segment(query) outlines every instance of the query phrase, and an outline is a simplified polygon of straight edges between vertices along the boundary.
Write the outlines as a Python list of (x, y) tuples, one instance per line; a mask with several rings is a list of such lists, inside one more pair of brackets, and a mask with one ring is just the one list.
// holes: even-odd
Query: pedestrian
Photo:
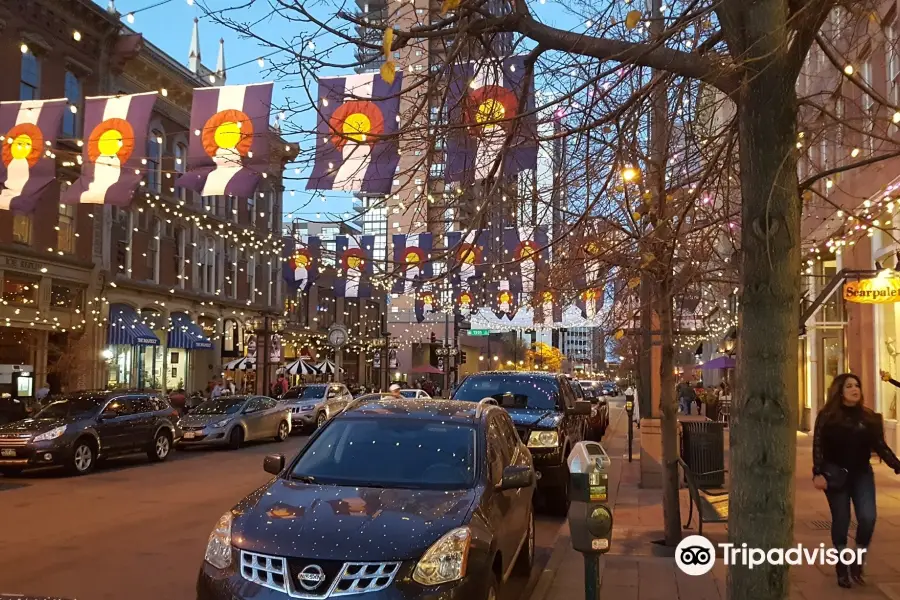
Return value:
[[(836, 376), (829, 389), (827, 402), (816, 418), (813, 443), (813, 482), (815, 487), (825, 493), (831, 514), (831, 534), (833, 546), (840, 551), (846, 547), (850, 522), (850, 505), (852, 501), (857, 523), (855, 539), (857, 549), (867, 548), (874, 532), (876, 511), (874, 474), (870, 463), (871, 455), (875, 452), (895, 473), (900, 474), (900, 460), (885, 442), (882, 416), (864, 406), (860, 379), (854, 374), (847, 373)], [(844, 588), (851, 588), (851, 579), (859, 584), (864, 584), (862, 561), (849, 566), (840, 563), (836, 565), (838, 585)]]
[(689, 382), (685, 379), (676, 391), (678, 396), (680, 412), (683, 414), (690, 415), (690, 408), (694, 398), (695, 394), (693, 389)]
[(225, 389), (220, 381), (216, 380), (210, 395), (212, 399), (216, 399), (223, 395)]
[(397, 399), (402, 399), (401, 388), (400, 384), (392, 384), (389, 388), (389, 392), (391, 397)]
[(35, 399), (40, 403), (49, 395), (50, 391), (50, 387), (48, 383), (46, 383), (35, 392)]

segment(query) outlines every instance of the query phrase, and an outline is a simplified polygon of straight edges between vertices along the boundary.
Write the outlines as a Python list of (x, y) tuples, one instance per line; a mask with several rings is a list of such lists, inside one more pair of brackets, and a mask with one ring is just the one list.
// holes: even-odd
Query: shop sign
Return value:
[(847, 282), (844, 287), (843, 297), (846, 301), (863, 304), (884, 304), (900, 302), (900, 275), (893, 272), (887, 272), (874, 278)]
[(4, 267), (7, 268), (27, 271), (36, 272), (40, 272), (43, 267), (43, 265), (37, 262), (21, 259), (9, 257), (5, 257)]

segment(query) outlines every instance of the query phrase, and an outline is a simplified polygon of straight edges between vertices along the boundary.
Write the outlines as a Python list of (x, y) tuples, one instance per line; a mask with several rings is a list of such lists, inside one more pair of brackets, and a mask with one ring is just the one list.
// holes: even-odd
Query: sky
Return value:
[[(234, 30), (212, 21), (195, 0), (115, 0), (115, 6), (128, 26), (144, 35), (147, 40), (186, 66), (189, 52), (194, 18), (199, 18), (201, 61), (207, 67), (215, 70), (220, 38), (225, 40), (225, 56), (228, 84), (245, 84), (268, 80), (275, 80), (274, 106), (283, 106), (287, 98), (296, 103), (308, 104), (308, 99), (302, 90), (288, 90), (272, 76), (268, 76), (257, 62), (261, 55), (270, 51), (251, 39), (242, 39)], [(287, 174), (291, 178), (285, 181), (284, 209), (286, 222), (295, 216), (310, 221), (328, 221), (353, 216), (351, 193), (305, 191), (304, 168), (299, 178), (291, 167)], [(576, 30), (585, 28), (574, 18), (553, 7), (554, 2), (539, 0), (532, 5), (536, 15), (550, 24)], [(298, 33), (288, 21), (274, 19), (258, 23), (266, 38), (272, 40), (293, 39)], [(307, 111), (292, 118), (292, 125), (307, 130), (314, 129), (314, 112)], [(235, 18), (242, 21), (252, 21), (255, 12), (262, 16), (269, 2), (262, 2)], [(204, 0), (211, 10), (243, 4), (247, 0)], [(288, 137), (288, 141), (301, 143), (301, 152), (308, 153), (311, 149), (306, 140)], [(334, 58), (340, 62), (352, 63), (348, 50), (343, 50)], [(324, 36), (316, 41), (319, 47), (328, 47), (330, 41)], [(105, 9), (109, 0), (94, 0)], [(126, 17), (133, 12), (133, 22)]]

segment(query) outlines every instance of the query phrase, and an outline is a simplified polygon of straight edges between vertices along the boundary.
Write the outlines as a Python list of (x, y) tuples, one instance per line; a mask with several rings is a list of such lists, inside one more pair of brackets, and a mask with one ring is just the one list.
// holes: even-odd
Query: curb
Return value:
[(527, 590), (522, 596), (522, 600), (545, 600), (550, 593), (556, 573), (566, 554), (571, 548), (571, 542), (569, 534), (563, 534), (563, 530), (567, 529), (568, 525), (567, 519), (560, 527), (557, 539), (548, 562), (541, 573), (530, 593)]

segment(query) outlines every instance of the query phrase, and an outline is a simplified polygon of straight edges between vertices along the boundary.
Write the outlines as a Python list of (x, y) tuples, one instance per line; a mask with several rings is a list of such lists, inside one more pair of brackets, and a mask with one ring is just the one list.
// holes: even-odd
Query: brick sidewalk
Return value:
[[(663, 539), (661, 490), (640, 489), (639, 430), (635, 430), (635, 455), (632, 464), (622, 458), (627, 452), (627, 420), (623, 410), (615, 410), (613, 425), (603, 443), (613, 461), (610, 477), (610, 497), (614, 518), (614, 531), (611, 551), (601, 559), (601, 599), (609, 600), (726, 600), (726, 567), (719, 560), (710, 574), (691, 578), (677, 570), (670, 551), (652, 542)], [(867, 565), (867, 586), (844, 590), (836, 585), (834, 567), (795, 566), (791, 572), (791, 600), (827, 600), (849, 598), (868, 600), (900, 600), (900, 478), (882, 464), (874, 465), (876, 474), (878, 519)], [(816, 547), (820, 542), (830, 546), (830, 518), (825, 497), (811, 485), (811, 437), (799, 433), (798, 446), (795, 510), (795, 542)], [(571, 549), (567, 527), (563, 526), (560, 537), (549, 562), (536, 585), (530, 600), (576, 600), (584, 597), (583, 556)], [(704, 533), (715, 542), (728, 541), (725, 525), (705, 524)], [(687, 490), (682, 490), (681, 524), (687, 520)], [(692, 522), (692, 529), (684, 531), (684, 535), (696, 534), (696, 524)]]

